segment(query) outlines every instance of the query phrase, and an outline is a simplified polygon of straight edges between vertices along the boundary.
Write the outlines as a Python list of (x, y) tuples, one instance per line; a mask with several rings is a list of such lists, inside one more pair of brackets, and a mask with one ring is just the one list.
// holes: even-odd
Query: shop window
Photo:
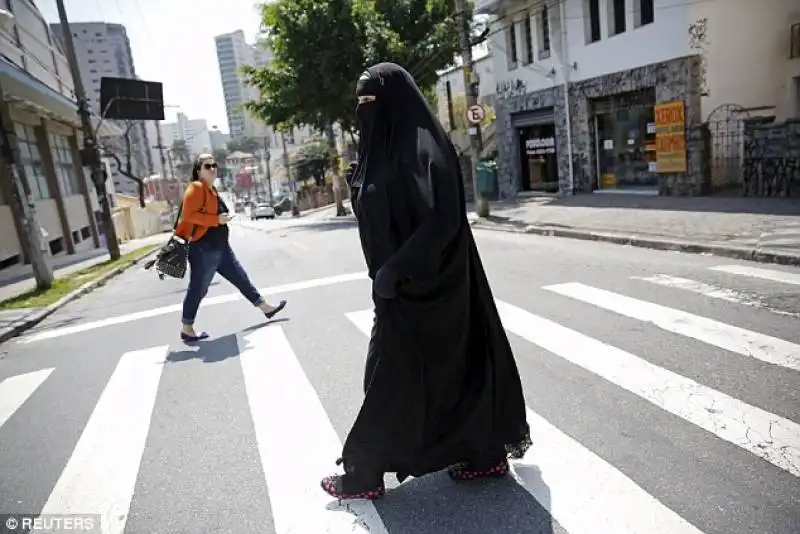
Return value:
[(517, 41), (516, 32), (516, 23), (512, 22), (508, 27), (506, 31), (506, 39), (508, 66), (508, 70), (512, 70), (518, 67)]
[(531, 18), (529, 13), (524, 22), (524, 39), (523, 44), (524, 54), (523, 65), (528, 65), (533, 63), (533, 35)]
[(15, 126), (15, 131), (18, 141), (20, 156), (20, 162), (23, 166), (32, 197), (35, 200), (51, 198), (51, 195), (44, 172), (43, 162), (36, 138), (35, 130), (32, 126), (16, 123)]
[(547, 6), (545, 5), (537, 18), (538, 24), (538, 29), (537, 33), (538, 37), (538, 49), (539, 47), (538, 58), (541, 60), (551, 57), (550, 38), (550, 20)]
[(658, 191), (659, 176), (656, 170), (655, 133), (655, 92), (651, 88), (601, 100), (593, 101), (598, 183), (598, 190)]
[(73, 159), (72, 151), (68, 137), (62, 135), (50, 134), (50, 142), (56, 176), (65, 197), (81, 194), (80, 185)]
[(599, 7), (599, 0), (584, 0), (584, 19), (586, 44), (588, 44), (599, 41), (601, 37), (600, 12)]
[(654, 17), (655, 13), (654, 6), (654, 0), (634, 0), (635, 5), (634, 12), (634, 27), (640, 27), (654, 22)]
[(612, 36), (620, 34), (626, 31), (625, 0), (608, 0), (608, 23), (609, 35)]

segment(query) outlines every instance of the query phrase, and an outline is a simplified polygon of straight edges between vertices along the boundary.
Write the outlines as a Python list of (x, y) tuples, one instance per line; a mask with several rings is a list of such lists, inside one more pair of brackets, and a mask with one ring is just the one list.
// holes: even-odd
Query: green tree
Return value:
[(325, 173), (332, 168), (328, 145), (324, 142), (317, 142), (305, 146), (301, 148), (293, 159), (292, 166), (295, 180), (300, 182), (314, 178), (316, 185), (320, 186), (324, 185)]
[[(352, 132), (356, 107), (355, 86), (359, 76), (369, 65), (385, 61), (395, 62), (405, 67), (415, 78), (420, 87), (429, 87), (435, 83), (436, 71), (451, 64), (459, 42), (458, 28), (452, 0), (294, 0), (277, 0), (260, 4), (265, 45), (274, 53), (271, 63), (263, 68), (248, 67), (243, 70), (248, 82), (259, 90), (259, 99), (245, 103), (245, 108), (265, 122), (284, 130), (293, 126), (308, 125), (327, 133), (329, 150), (334, 153), (333, 124), (338, 123), (346, 131)], [(334, 190), (338, 213), (344, 214), (342, 197), (346, 187), (342, 182), (340, 169), (334, 166)]]
[(250, 137), (240, 137), (242, 138), (233, 139), (227, 143), (228, 152), (232, 152), (239, 151), (251, 154), (257, 152), (262, 148), (263, 144), (262, 140)]

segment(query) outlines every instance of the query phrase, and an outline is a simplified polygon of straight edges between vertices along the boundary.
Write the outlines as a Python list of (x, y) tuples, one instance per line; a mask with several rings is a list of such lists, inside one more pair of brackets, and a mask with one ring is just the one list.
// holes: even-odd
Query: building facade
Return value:
[[(12, 166), (0, 158), (0, 270), (28, 261), (21, 246), (23, 232), (20, 206), (12, 200), (21, 185), (25, 202), (32, 201), (41, 231), (43, 250), (50, 255), (71, 254), (101, 246), (103, 231), (97, 199), (88, 169), (81, 165), (79, 151), (83, 143), (70, 70), (62, 49), (34, 3), (29, 0), (8, 0), (5, 6), (14, 19), (5, 20), (0, 31), (0, 87), (3, 134), (9, 142), (19, 164)], [(99, 131), (100, 137), (117, 136), (121, 131), (105, 124)]]
[[(100, 96), (101, 78), (105, 76), (133, 79), (137, 78), (129, 39), (124, 25), (100, 22), (70, 23), (81, 78), (93, 113), (102, 117), (103, 111), (100, 107)], [(155, 172), (156, 167), (150, 147), (157, 141), (150, 139), (144, 121), (136, 121), (129, 130), (124, 124), (117, 124), (124, 131), (128, 131), (131, 149), (131, 169), (134, 176), (145, 177)], [(117, 191), (123, 194), (138, 194), (138, 184), (118, 173), (115, 163), (112, 167), (112, 177)], [(57, 37), (61, 38), (62, 27), (54, 23), (51, 27)], [(127, 148), (117, 150), (117, 154), (124, 162), (127, 158)], [(122, 148), (127, 144), (123, 139), (115, 144)]]
[(202, 153), (210, 153), (214, 150), (206, 119), (189, 119), (184, 113), (178, 112), (175, 123), (163, 123), (160, 125), (162, 133), (162, 141), (166, 147), (170, 147), (174, 141), (181, 140), (185, 141), (191, 157), (195, 156)]
[[(740, 165), (709, 169), (710, 161), (732, 161), (743, 153), (744, 124), (755, 115), (784, 118), (796, 113), (789, 53), (790, 23), (800, 11), (794, 0), (713, 0), (689, 3), (682, 0), (541, 0), (513, 3), (508, 0), (477, 0), (476, 12), (494, 14), (491, 33), (495, 77), (500, 197), (510, 198), (522, 191), (542, 191), (563, 194), (618, 191), (668, 195), (699, 195), (741, 179)], [(757, 41), (742, 39), (737, 28), (747, 27), (758, 34)]]
[(271, 59), (271, 53), (259, 45), (247, 44), (243, 30), (216, 36), (215, 41), (221, 79), (226, 106), (229, 133), (232, 138), (247, 137), (263, 137), (268, 134), (266, 125), (241, 108), (244, 103), (258, 96), (257, 89), (247, 84), (245, 78), (240, 71), (243, 66), (263, 66)]

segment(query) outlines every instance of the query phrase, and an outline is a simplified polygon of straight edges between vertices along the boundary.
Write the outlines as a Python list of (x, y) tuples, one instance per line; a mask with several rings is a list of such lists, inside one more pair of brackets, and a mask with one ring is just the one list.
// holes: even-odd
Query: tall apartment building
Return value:
[(268, 63), (271, 57), (271, 53), (259, 45), (247, 44), (243, 30), (238, 30), (231, 33), (216, 36), (215, 41), (221, 79), (226, 106), (228, 125), (231, 138), (244, 137), (263, 137), (269, 134), (269, 129), (260, 121), (241, 108), (244, 103), (258, 96), (257, 89), (248, 85), (240, 70), (244, 65), (257, 66), (262, 66)]
[(191, 157), (194, 157), (199, 154), (212, 152), (213, 146), (206, 119), (189, 119), (184, 113), (179, 112), (175, 123), (161, 123), (162, 141), (166, 147), (170, 147), (174, 141), (179, 140), (185, 141)]
[[(129, 78), (137, 78), (129, 40), (124, 25), (99, 22), (70, 23), (81, 76), (93, 112), (98, 115), (102, 114), (100, 107), (100, 80), (102, 76)], [(137, 121), (130, 130), (132, 169), (134, 175), (144, 177), (154, 173), (156, 168), (150, 147), (156, 142), (150, 139), (144, 121)], [(118, 174), (116, 165), (112, 165), (112, 175), (116, 190), (126, 194), (138, 194), (138, 184)], [(62, 37), (61, 24), (52, 24), (51, 28), (56, 35)], [(126, 155), (122, 148), (125, 145), (119, 142), (120, 149), (118, 153), (124, 164)]]

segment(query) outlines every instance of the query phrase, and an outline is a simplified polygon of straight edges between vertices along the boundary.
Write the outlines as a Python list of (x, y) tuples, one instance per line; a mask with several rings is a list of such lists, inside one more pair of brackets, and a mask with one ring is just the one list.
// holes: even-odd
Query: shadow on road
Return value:
[[(518, 473), (524, 486), (535, 487), (543, 502), (539, 502), (511, 477), (493, 480), (478, 480), (465, 483), (453, 483), (444, 471), (416, 479), (411, 479), (396, 488), (388, 489), (384, 499), (375, 501), (375, 506), (388, 532), (401, 532), (405, 534), (539, 534), (553, 534), (553, 522), (545, 507), (550, 508), (549, 493), (538, 469), (532, 466), (525, 466), (524, 477)], [(347, 501), (333, 501), (326, 507), (332, 511), (355, 514), (354, 510), (347, 506)]]
[(211, 337), (207, 339), (183, 344), (187, 347), (185, 350), (171, 351), (165, 360), (169, 363), (180, 363), (192, 360), (200, 360), (204, 363), (217, 363), (239, 355), (241, 351), (238, 341), (238, 335), (248, 333), (270, 325), (288, 322), (290, 318), (278, 318), (260, 323), (249, 327), (237, 333), (228, 334), (217, 338)]

